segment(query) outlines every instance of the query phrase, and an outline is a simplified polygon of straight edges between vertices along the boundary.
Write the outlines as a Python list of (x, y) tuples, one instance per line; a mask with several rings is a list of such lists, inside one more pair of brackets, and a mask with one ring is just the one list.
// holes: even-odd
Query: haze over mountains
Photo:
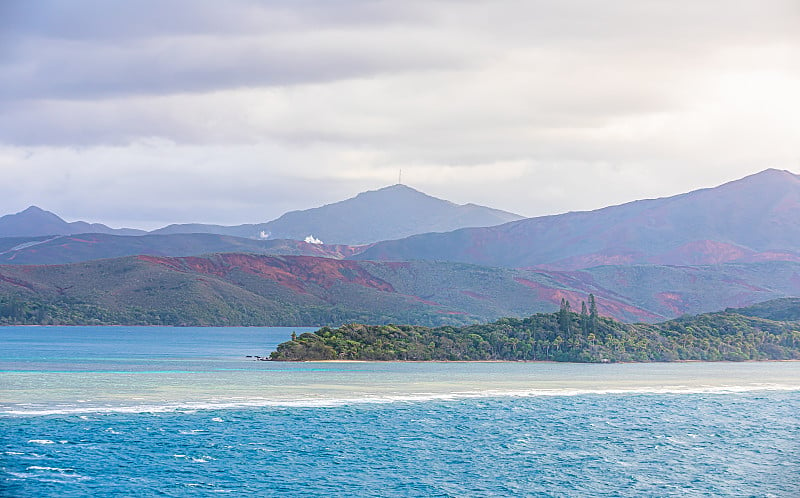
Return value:
[(33, 237), (45, 235), (64, 235), (84, 233), (98, 233), (124, 235), (140, 235), (147, 232), (140, 230), (123, 228), (115, 229), (99, 223), (88, 223), (83, 221), (67, 222), (52, 212), (46, 211), (36, 206), (31, 206), (21, 212), (0, 217), (0, 237)]
[(588, 212), (573, 212), (560, 215), (532, 218), (488, 228), (468, 228), (441, 234), (423, 234), (400, 240), (376, 244), (355, 257), (359, 259), (392, 260), (429, 260), (452, 261), (502, 267), (540, 267), (558, 269), (576, 269), (602, 265), (659, 264), (688, 265), (779, 260), (800, 261), (800, 177), (789, 172), (771, 169), (716, 187), (665, 198), (639, 201)]
[(327, 244), (359, 245), (400, 238), (420, 233), (452, 231), (458, 228), (490, 226), (521, 219), (520, 215), (472, 204), (460, 205), (430, 196), (405, 185), (399, 184), (372, 191), (368, 191), (346, 200), (311, 209), (290, 212), (268, 223), (242, 225), (230, 227), (197, 224), (183, 225), (173, 225), (157, 230), (152, 233), (187, 233), (192, 232), (215, 233), (241, 237), (303, 240), (310, 235)]
[(326, 257), (340, 259), (350, 256), (361, 248), (357, 247), (327, 244), (315, 244), (288, 239), (272, 240), (259, 240), (205, 233), (171, 234), (147, 234), (135, 237), (96, 233), (59, 236), (42, 236), (27, 238), (0, 238), (0, 264), (29, 265), (52, 265), (137, 255), (174, 256), (187, 256), (214, 253), (240, 253), (282, 255), (300, 255)]
[[(365, 192), (346, 200), (315, 208), (287, 213), (275, 220), (266, 223), (229, 226), (206, 224), (174, 224), (148, 233), (161, 235), (198, 233), (215, 234), (254, 239), (282, 239), (303, 240), (309, 238), (329, 244), (362, 245), (384, 240), (400, 238), (420, 233), (446, 231), (467, 227), (490, 226), (521, 219), (519, 215), (473, 204), (460, 205), (430, 196), (404, 185), (399, 184), (372, 191)], [(53, 213), (32, 206), (22, 212), (0, 218), (0, 237), (9, 237), (95, 233), (123, 235), (145, 235), (146, 231), (131, 229), (113, 229), (101, 224), (91, 224), (80, 221), (68, 223)]]
[[(720, 186), (661, 199), (643, 200), (593, 211), (517, 220), (518, 216), (473, 205), (459, 206), (399, 185), (365, 193), (339, 203), (287, 214), (266, 224), (218, 228), (252, 236), (242, 237), (216, 233), (166, 233), (180, 230), (215, 229), (213, 225), (173, 226), (148, 234), (121, 235), (105, 226), (65, 222), (53, 214), (32, 208), (13, 216), (0, 218), (0, 226), (20, 236), (0, 238), (0, 266), (0, 278), (0, 312), (4, 297), (53, 303), (63, 300), (133, 317), (140, 312), (167, 316), (159, 303), (172, 303), (183, 311), (174, 316), (176, 323), (212, 323), (199, 309), (218, 309), (227, 319), (250, 324), (258, 316), (262, 325), (297, 325), (308, 319), (395, 321), (425, 324), (468, 323), (555, 309), (563, 298), (577, 306), (592, 292), (602, 313), (621, 320), (653, 322), (686, 314), (743, 306), (770, 299), (800, 295), (800, 177), (786, 171), (769, 170)], [(508, 216), (516, 220), (495, 226), (422, 234), (370, 244), (329, 244), (336, 239), (364, 241), (418, 230), (501, 221)], [(88, 227), (96, 233), (29, 236), (37, 219), (40, 229), (61, 233)], [(247, 317), (236, 303), (243, 299), (253, 316)], [(270, 238), (252, 237), (255, 231), (270, 231)], [(326, 243), (302, 241), (311, 234)], [(274, 239), (276, 235), (297, 239)]]

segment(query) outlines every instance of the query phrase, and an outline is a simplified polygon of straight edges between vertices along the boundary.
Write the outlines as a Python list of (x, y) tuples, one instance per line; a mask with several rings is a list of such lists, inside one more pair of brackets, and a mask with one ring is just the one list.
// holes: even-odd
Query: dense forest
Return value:
[[(0, 325), (84, 325), (89, 326), (112, 325), (147, 326), (311, 326), (318, 324), (357, 322), (387, 323), (393, 319), (379, 310), (354, 310), (344, 306), (304, 304), (278, 302), (269, 307), (257, 302), (247, 302), (243, 300), (197, 300), (189, 299), (179, 302), (172, 296), (164, 296), (159, 306), (112, 306), (65, 297), (37, 296), (20, 297), (12, 295), (0, 295)], [(434, 323), (437, 318), (435, 313), (408, 312), (408, 317), (423, 323)]]
[[(540, 313), (524, 319), (505, 318), (485, 325), (433, 328), (404, 325), (369, 325), (351, 324), (336, 328), (323, 328), (314, 333), (305, 333), (279, 345), (269, 358), (284, 361), (345, 359), (350, 360), (465, 361), (488, 360), (598, 362), (636, 362), (689, 360), (728, 361), (800, 359), (800, 321), (779, 321), (739, 313), (734, 310), (681, 318), (654, 325), (644, 324), (627, 324), (597, 316), (591, 296), (590, 306), (583, 305), (580, 313), (573, 312), (565, 300), (557, 313)], [(757, 311), (764, 315), (771, 308), (773, 313), (787, 316), (800, 305), (800, 300), (795, 299), (758, 307)]]

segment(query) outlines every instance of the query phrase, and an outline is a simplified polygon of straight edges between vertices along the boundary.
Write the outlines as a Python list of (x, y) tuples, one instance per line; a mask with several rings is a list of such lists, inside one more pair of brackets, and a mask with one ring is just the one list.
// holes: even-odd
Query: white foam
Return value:
[[(105, 405), (92, 407), (84, 405), (68, 407), (10, 409), (2, 410), (0, 414), (38, 416), (89, 413), (161, 413), (172, 412), (193, 414), (200, 410), (212, 410), (246, 408), (328, 408), (348, 405), (367, 404), (410, 403), (433, 401), (449, 401), (461, 399), (515, 397), (519, 398), (603, 395), (661, 395), (668, 394), (683, 395), (700, 394), (721, 395), (753, 392), (800, 391), (800, 384), (772, 384), (760, 383), (746, 385), (650, 386), (623, 388), (563, 388), (541, 389), (490, 389), (467, 391), (427, 392), (411, 393), (352, 395), (344, 397), (248, 398), (242, 397), (166, 403)], [(183, 434), (198, 434), (206, 431), (200, 429), (179, 432)], [(54, 444), (51, 440), (30, 440), (29, 443)], [(218, 416), (213, 421), (223, 421)]]
[(216, 460), (212, 457), (207, 455), (203, 455), (199, 457), (195, 457), (182, 454), (173, 454), (173, 458), (178, 458), (193, 462), (194, 463), (206, 463), (212, 460)]
[(33, 440), (28, 440), (28, 443), (35, 444), (55, 444), (55, 442), (51, 440), (41, 439), (31, 439)]
[(74, 472), (74, 469), (68, 468), (47, 467), (45, 466), (30, 466), (25, 469), (30, 470), (49, 471), (62, 473), (65, 472)]

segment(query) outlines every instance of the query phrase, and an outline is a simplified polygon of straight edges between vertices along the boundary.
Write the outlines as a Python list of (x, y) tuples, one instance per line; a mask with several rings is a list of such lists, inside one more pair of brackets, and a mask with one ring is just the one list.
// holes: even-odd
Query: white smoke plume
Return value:
[(323, 244), (323, 241), (314, 237), (313, 235), (309, 235), (303, 240), (307, 243), (314, 244)]

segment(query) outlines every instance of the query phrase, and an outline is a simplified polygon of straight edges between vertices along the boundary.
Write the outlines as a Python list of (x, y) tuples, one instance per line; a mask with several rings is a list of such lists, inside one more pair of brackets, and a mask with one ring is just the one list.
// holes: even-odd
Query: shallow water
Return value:
[(797, 490), (800, 458), (800, 362), (573, 365), (540, 363), (279, 363), (251, 361), (245, 355), (265, 355), (295, 329), (224, 329), (11, 327), (0, 329), (0, 489), (10, 496), (160, 495), (179, 496), (221, 492), (269, 495), (451, 496), (569, 495), (608, 496), (726, 495), (785, 496)]

